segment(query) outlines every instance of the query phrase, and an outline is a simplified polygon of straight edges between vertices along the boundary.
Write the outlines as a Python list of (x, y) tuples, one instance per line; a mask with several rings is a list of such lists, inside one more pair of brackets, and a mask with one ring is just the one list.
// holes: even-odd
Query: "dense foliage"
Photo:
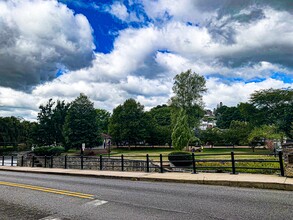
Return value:
[(196, 73), (192, 73), (193, 72), (190, 70), (177, 74), (174, 79), (173, 92), (175, 94), (171, 99), (171, 104), (177, 111), (176, 115), (183, 108), (188, 116), (188, 126), (192, 129), (198, 126), (200, 118), (203, 117), (204, 112), (203, 109), (202, 94), (207, 91), (205, 84), (206, 82), (204, 77)]
[(38, 156), (58, 156), (62, 153), (65, 152), (65, 148), (61, 146), (52, 147), (42, 146), (44, 147), (40, 147), (34, 148), (33, 152)]
[(172, 143), (175, 150), (180, 151), (184, 149), (186, 147), (188, 147), (190, 141), (192, 136), (191, 131), (188, 125), (187, 118), (187, 116), (185, 110), (181, 109), (177, 119), (177, 121), (174, 127), (172, 134)]
[(118, 145), (136, 145), (140, 142), (143, 141), (147, 134), (146, 133), (147, 121), (144, 112), (144, 107), (133, 99), (128, 99), (121, 105), (120, 105), (113, 110), (113, 114), (110, 119), (109, 130), (110, 135), (113, 137), (113, 141)]
[(88, 147), (95, 147), (97, 144), (97, 133), (98, 131), (96, 122), (97, 120), (96, 111), (92, 102), (84, 94), (80, 94), (80, 96), (75, 99), (71, 104), (69, 108), (65, 119), (64, 130), (64, 135), (67, 149), (73, 147), (77, 148), (81, 148), (83, 142)]

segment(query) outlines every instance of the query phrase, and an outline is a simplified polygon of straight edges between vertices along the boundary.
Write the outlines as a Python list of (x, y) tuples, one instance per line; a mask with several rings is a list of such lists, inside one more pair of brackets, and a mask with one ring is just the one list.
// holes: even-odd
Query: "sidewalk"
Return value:
[(18, 167), (0, 166), (0, 171), (26, 172), (33, 173), (51, 174), (64, 175), (81, 176), (88, 177), (105, 178), (116, 179), (123, 179), (137, 181), (152, 181), (169, 182), (184, 183), (199, 184), (216, 185), (236, 187), (241, 187), (256, 188), (269, 189), (282, 190), (293, 191), (293, 178), (281, 177), (274, 175), (252, 174), (240, 174), (234, 175), (227, 173), (199, 173), (195, 174), (185, 173), (155, 173), (133, 172), (102, 171), (94, 170), (63, 169), (53, 168), (40, 168), (22, 167)]

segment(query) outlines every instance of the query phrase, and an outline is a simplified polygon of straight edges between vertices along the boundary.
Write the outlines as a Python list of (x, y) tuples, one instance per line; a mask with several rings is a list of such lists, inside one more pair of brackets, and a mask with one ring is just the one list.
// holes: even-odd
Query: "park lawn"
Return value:
[[(231, 159), (231, 151), (234, 151), (235, 155), (235, 159), (269, 159), (267, 158), (273, 159), (273, 156), (268, 156), (271, 152), (265, 149), (255, 149), (254, 153), (251, 148), (233, 148), (235, 149), (229, 148), (204, 148), (203, 152), (195, 152), (196, 158), (201, 159)], [(158, 157), (161, 153), (165, 161), (165, 159), (170, 153), (176, 150), (167, 148), (166, 149), (162, 148), (151, 148), (133, 149), (129, 150), (125, 148), (115, 148), (111, 150), (111, 156), (121, 156), (122, 153), (125, 158), (128, 157), (134, 159), (145, 159), (147, 153), (151, 157)], [(240, 155), (244, 153), (246, 155)], [(260, 154), (266, 154), (264, 155), (258, 155)]]
[(125, 158), (140, 159), (145, 159), (147, 154), (152, 158), (159, 157), (159, 156), (161, 153), (163, 157), (167, 157), (169, 153), (173, 152), (174, 150), (175, 149), (165, 148), (144, 148), (138, 149), (140, 148), (129, 150), (125, 148), (116, 148), (111, 150), (111, 156), (115, 156), (114, 157), (123, 155)]
[[(278, 157), (271, 156), (271, 151), (264, 149), (257, 148), (254, 153), (251, 148), (206, 148), (201, 152), (195, 152), (196, 164), (197, 169), (204, 172), (206, 171), (227, 172), (232, 172), (231, 155), (231, 151), (234, 151), (235, 157), (236, 172), (247, 173), (276, 174), (280, 172), (277, 170), (270, 170), (265, 168), (279, 169)], [(120, 158), (123, 153), (124, 159), (141, 160), (146, 160), (146, 154), (149, 154), (149, 159), (158, 164), (160, 159), (159, 156), (161, 153), (163, 157), (163, 164), (166, 165), (168, 164), (168, 154), (174, 151), (174, 149), (153, 149), (134, 149), (130, 150), (126, 149), (113, 149), (110, 156), (114, 158)], [(236, 160), (245, 160), (264, 160), (277, 161), (275, 162), (264, 162), (238, 161)], [(203, 160), (219, 160), (219, 161), (203, 162)], [(257, 169), (248, 169), (250, 168), (259, 168)], [(221, 161), (222, 160), (230, 160), (228, 161)], [(239, 167), (246, 167), (244, 168), (237, 168)], [(214, 167), (212, 168), (206, 168), (208, 167)]]

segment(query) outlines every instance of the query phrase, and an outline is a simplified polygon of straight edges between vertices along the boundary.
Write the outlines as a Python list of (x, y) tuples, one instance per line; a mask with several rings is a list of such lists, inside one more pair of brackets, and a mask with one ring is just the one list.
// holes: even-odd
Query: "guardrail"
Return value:
[[(284, 168), (282, 152), (278, 152), (278, 154), (250, 154), (236, 153), (232, 152), (228, 154), (198, 154), (192, 153), (186, 160), (186, 156), (182, 156), (182, 161), (178, 155), (177, 157), (177, 161), (172, 163), (168, 160), (167, 156), (163, 156), (162, 154), (154, 156), (147, 154), (143, 156), (133, 155), (129, 156), (129, 155), (124, 156), (123, 154), (118, 156), (109, 155), (91, 156), (32, 156), (28, 157), (24, 156), (4, 156), (0, 157), (0, 165), (5, 166), (27, 166), (34, 167), (74, 169), (88, 169), (105, 170), (128, 171), (161, 172), (190, 172), (195, 174), (199, 171), (210, 172), (230, 172), (231, 174), (235, 174), (252, 170), (255, 172), (259, 172), (260, 170), (268, 172), (279, 172), (280, 176), (284, 176)], [(260, 158), (247, 159), (250, 155)], [(216, 159), (220, 156), (225, 159)]]

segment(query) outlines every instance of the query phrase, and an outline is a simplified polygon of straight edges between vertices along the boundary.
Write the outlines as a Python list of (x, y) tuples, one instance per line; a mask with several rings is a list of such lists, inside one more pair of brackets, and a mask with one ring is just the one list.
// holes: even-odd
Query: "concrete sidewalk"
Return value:
[(293, 178), (282, 177), (275, 175), (251, 174), (240, 174), (234, 175), (226, 173), (199, 173), (195, 174), (187, 173), (155, 173), (133, 172), (102, 171), (94, 170), (63, 169), (53, 168), (41, 168), (21, 167), (17, 167), (1, 166), (0, 171), (26, 172), (47, 174), (68, 175), (88, 177), (104, 178), (119, 179), (123, 179), (137, 181), (156, 181), (167, 182), (186, 183), (199, 184), (216, 185), (237, 187), (260, 188), (265, 189), (269, 189), (284, 190), (293, 191)]

